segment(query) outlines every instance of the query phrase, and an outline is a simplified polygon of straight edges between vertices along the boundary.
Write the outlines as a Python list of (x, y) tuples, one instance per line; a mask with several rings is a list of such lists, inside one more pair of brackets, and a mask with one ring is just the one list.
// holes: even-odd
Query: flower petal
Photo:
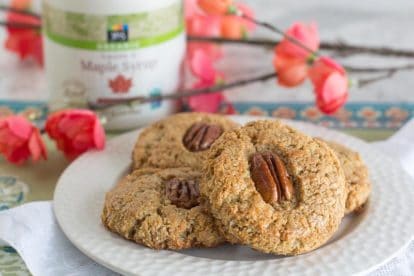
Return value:
[(293, 58), (281, 56), (276, 56), (273, 62), (274, 62), (275, 71), (277, 72), (278, 76), (277, 75), (278, 84), (282, 86), (289, 87), (293, 87), (298, 85), (304, 82), (307, 76), (308, 71), (306, 63), (301, 59), (297, 58)]
[(328, 77), (324, 83), (319, 89), (320, 89), (317, 93), (317, 105), (319, 109), (323, 112), (327, 114), (331, 114), (338, 110), (338, 109), (344, 105), (348, 97), (348, 85), (347, 78), (338, 72), (334, 72)]
[[(245, 15), (250, 18), (254, 18), (255, 17), (253, 9), (251, 8), (247, 5), (243, 3), (236, 3), (236, 6), (239, 11), (244, 15)], [(252, 31), (257, 28), (256, 27), (257, 25), (251, 21), (243, 19), (241, 19), (242, 22), (248, 31)]]
[(192, 111), (201, 112), (214, 113), (218, 111), (221, 104), (224, 98), (220, 91), (216, 93), (210, 94), (204, 94), (196, 96), (193, 96), (189, 98), (188, 103)]
[(324, 101), (328, 102), (333, 101), (336, 99), (341, 98), (345, 95), (348, 94), (348, 84), (347, 80), (344, 76), (339, 73), (335, 72), (336, 73), (333, 73), (327, 78), (322, 87), (322, 92), (321, 90), (320, 96)]
[[(215, 113), (219, 110), (220, 104), (224, 101), (224, 97), (221, 92), (215, 92), (217, 93), (209, 94), (203, 94), (195, 96), (189, 97), (188, 102), (189, 107), (194, 111), (201, 112)], [(209, 87), (215, 84), (214, 82), (210, 81), (203, 81), (201, 80), (193, 86), (193, 88), (198, 89), (202, 88)]]
[(105, 133), (103, 128), (98, 118), (95, 122), (94, 129), (94, 137), (95, 147), (99, 150), (103, 149), (105, 146)]
[[(312, 23), (308, 25), (301, 22), (295, 22), (286, 32), (287, 35), (294, 38), (306, 46), (316, 52), (319, 48), (320, 41), (318, 32), (316, 24)], [(306, 60), (312, 53), (290, 41), (289, 39), (285, 38), (277, 45), (277, 55), (286, 55), (294, 57), (301, 58)]]
[(204, 51), (203, 51), (197, 50), (199, 51), (195, 51), (190, 61), (190, 67), (192, 72), (196, 77), (208, 82), (215, 79), (216, 72), (213, 66), (213, 62), (212, 61)]
[[(6, 38), (5, 47), (9, 50), (19, 55), (21, 59), (32, 57), (42, 65), (43, 63), (42, 39), (41, 32), (37, 30), (33, 29), (25, 29), (19, 28), (7, 27), (8, 37)], [(17, 22), (41, 26), (41, 22), (40, 19), (30, 16), (12, 12), (7, 13), (7, 21), (12, 22)], [(27, 4), (24, 3), (20, 4), (15, 4), (18, 9), (22, 6)]]
[(29, 139), (29, 137), (32, 131), (33, 126), (27, 119), (22, 116), (11, 116), (5, 119), (8, 125), (8, 127), (13, 134), (23, 139)]
[(240, 17), (236, 16), (224, 16), (221, 22), (221, 36), (225, 38), (234, 39), (238, 39), (242, 38), (246, 29)]
[(75, 109), (73, 110), (65, 110), (51, 115), (46, 122), (46, 130), (50, 137), (55, 140), (58, 148), (64, 152), (69, 159), (73, 159), (90, 149), (96, 149), (100, 150), (104, 148), (105, 142), (105, 134), (103, 129), (96, 114), (88, 110), (83, 110)]
[(197, 14), (186, 20), (187, 29), (187, 33), (190, 35), (199, 36), (218, 36), (220, 32), (220, 20), (222, 19), (216, 16), (204, 15)]
[(223, 15), (227, 13), (229, 9), (229, 7), (233, 4), (233, 0), (198, 0), (198, 4), (201, 9), (208, 14), (221, 15)]
[(329, 57), (323, 56), (319, 57), (309, 69), (309, 76), (312, 82), (315, 87), (321, 87), (329, 75), (334, 72), (337, 72), (343, 75), (346, 75), (346, 72), (344, 68), (334, 60)]
[(21, 116), (13, 115), (0, 120), (0, 152), (8, 161), (18, 165), (22, 164), (31, 157), (35, 161), (36, 161), (45, 156), (45, 149), (40, 137), (38, 129), (25, 118)]
[(33, 161), (36, 161), (42, 158), (46, 160), (47, 159), (47, 155), (46, 148), (41, 138), (39, 131), (36, 128), (33, 132), (31, 136), (28, 144), (29, 150), (32, 156)]

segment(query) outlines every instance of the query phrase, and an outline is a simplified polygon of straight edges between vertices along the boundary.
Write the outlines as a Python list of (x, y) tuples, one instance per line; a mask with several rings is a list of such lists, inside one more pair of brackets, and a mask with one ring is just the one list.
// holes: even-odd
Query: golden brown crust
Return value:
[(369, 197), (371, 190), (371, 185), (369, 177), (368, 170), (359, 153), (356, 152), (340, 144), (333, 142), (329, 141), (325, 141), (335, 152), (339, 160), (344, 171), (345, 176), (347, 193), (346, 208), (346, 214), (356, 211), (362, 207), (367, 201)]
[[(337, 158), (331, 149), (323, 143), (299, 132), (277, 121), (256, 121), (248, 124), (240, 129), (229, 131), (222, 135), (211, 148), (200, 185), (200, 190), (204, 207), (210, 210), (226, 239), (233, 243), (238, 242), (252, 247), (262, 252), (286, 255), (295, 255), (310, 251), (320, 246), (328, 240), (337, 229), (344, 214), (345, 204), (345, 184), (344, 175)], [(274, 151), (284, 162), (294, 184), (295, 194), (292, 200), (274, 204), (267, 204), (256, 189), (250, 175), (249, 164), (249, 159), (255, 152)]]
[(201, 169), (203, 161), (206, 159), (208, 150), (193, 152), (187, 149), (183, 143), (183, 138), (187, 131), (193, 124), (201, 122), (211, 124), (215, 124), (221, 126), (224, 131), (238, 127), (238, 125), (225, 117), (219, 115), (200, 113), (179, 113), (155, 123), (147, 128), (140, 134), (133, 151), (133, 165), (134, 169), (151, 167), (158, 168), (191, 167), (195, 169)]
[(182, 168), (178, 169), (147, 169), (137, 170), (122, 179), (106, 196), (104, 207), (101, 218), (103, 223), (109, 230), (129, 239), (154, 249), (181, 249), (195, 247), (213, 247), (225, 241), (216, 229), (212, 217), (204, 212), (201, 206), (196, 206), (190, 209), (180, 208), (171, 203), (165, 192), (165, 182), (173, 178), (186, 179), (199, 179), (199, 173), (190, 168)]

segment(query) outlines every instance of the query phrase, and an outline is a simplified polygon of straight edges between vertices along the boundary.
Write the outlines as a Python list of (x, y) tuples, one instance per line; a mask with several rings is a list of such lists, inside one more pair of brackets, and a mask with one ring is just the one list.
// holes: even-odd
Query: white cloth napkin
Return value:
[[(60, 229), (56, 222), (52, 209), (51, 202), (36, 202), (26, 204), (16, 208), (0, 212), (0, 239), (17, 250), (20, 255), (33, 275), (49, 276), (62, 275), (114, 275), (116, 274), (97, 264), (79, 251), (69, 242)], [(378, 142), (374, 145), (399, 160), (408, 173), (414, 177), (414, 118), (391, 138), (384, 142)], [(399, 275), (404, 276), (414, 275), (414, 242), (412, 242), (407, 249), (398, 256), (388, 263), (375, 271), (370, 275)]]
[(51, 202), (50, 201), (28, 203), (23, 205), (9, 210), (0, 212), (0, 240), (16, 249), (26, 264), (31, 273), (35, 276), (78, 275), (115, 275), (114, 273), (93, 261), (86, 256), (73, 246), (63, 233), (58, 225), (54, 215)]

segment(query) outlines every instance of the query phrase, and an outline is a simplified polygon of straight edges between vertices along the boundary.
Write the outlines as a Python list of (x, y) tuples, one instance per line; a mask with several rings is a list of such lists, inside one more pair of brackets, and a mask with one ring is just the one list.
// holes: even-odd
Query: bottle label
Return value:
[[(182, 1), (178, 0), (173, 4), (156, 10), (132, 14), (110, 15), (85, 14), (64, 11), (44, 2), (45, 56), (45, 62), (48, 87), (50, 94), (49, 106), (53, 110), (69, 107), (86, 106), (93, 108), (103, 108), (109, 103), (124, 99), (148, 97), (175, 92), (181, 83), (182, 79), (182, 66), (185, 54), (185, 48), (186, 42), (184, 28), (184, 17), (182, 5)], [(163, 101), (140, 104), (118, 104), (105, 112), (110, 128), (129, 128), (133, 126), (142, 125), (172, 113), (176, 108), (176, 104), (172, 101)]]
[(45, 34), (49, 39), (65, 46), (82, 49), (105, 51), (119, 51), (143, 48), (159, 44), (169, 40), (181, 34), (184, 30), (183, 9), (181, 3), (176, 3), (164, 8), (148, 12), (122, 15), (94, 15), (63, 11), (56, 8), (45, 2), (43, 9), (43, 13)]

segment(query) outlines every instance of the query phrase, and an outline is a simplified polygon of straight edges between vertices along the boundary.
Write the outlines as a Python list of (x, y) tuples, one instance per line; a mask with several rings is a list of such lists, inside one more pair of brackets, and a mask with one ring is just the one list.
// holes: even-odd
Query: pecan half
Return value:
[(217, 125), (213, 125), (200, 122), (194, 124), (188, 129), (183, 138), (183, 143), (187, 149), (194, 152), (201, 151), (209, 149), (216, 139), (223, 133), (223, 129)]
[(174, 178), (166, 182), (166, 196), (172, 203), (178, 207), (182, 208), (189, 209), (195, 206), (199, 205), (199, 188), (198, 183), (194, 180), (182, 180)]
[(283, 200), (289, 200), (293, 197), (294, 191), (293, 185), (289, 175), (283, 162), (277, 154), (270, 152), (265, 152), (263, 153), (256, 153), (251, 157), (250, 166), (251, 177), (257, 190), (261, 195), (263, 199), (266, 203), (279, 203)]

